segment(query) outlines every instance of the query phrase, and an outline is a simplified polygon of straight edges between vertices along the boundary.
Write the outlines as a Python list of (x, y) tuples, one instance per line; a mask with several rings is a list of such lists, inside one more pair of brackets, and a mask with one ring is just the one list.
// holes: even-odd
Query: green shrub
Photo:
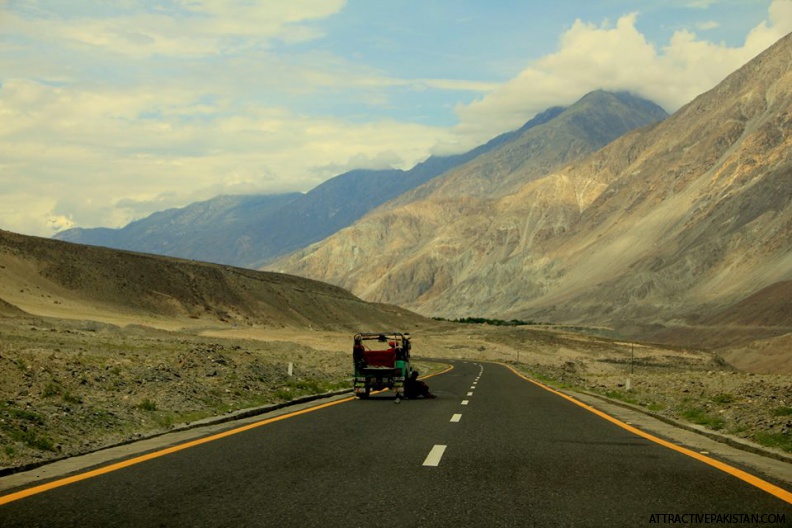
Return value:
[(157, 407), (156, 402), (154, 402), (147, 398), (145, 398), (142, 402), (137, 405), (138, 408), (142, 410), (152, 412), (157, 410)]
[(295, 398), (295, 396), (289, 388), (283, 388), (275, 391), (273, 395), (276, 399), (289, 401)]
[(42, 416), (34, 412), (21, 409), (12, 408), (8, 412), (11, 417), (28, 421), (33, 423), (37, 425), (44, 425), (44, 420)]
[(719, 430), (723, 428), (725, 424), (724, 420), (722, 418), (709, 414), (705, 409), (698, 407), (690, 407), (682, 410), (681, 415), (690, 422), (708, 427), (715, 430)]
[(719, 404), (728, 404), (733, 403), (736, 399), (734, 395), (727, 393), (719, 394), (712, 397), (712, 402)]
[(624, 392), (616, 390), (610, 390), (605, 392), (605, 396), (612, 399), (616, 399), (631, 404), (638, 405), (639, 403), (637, 399), (631, 396)]
[(495, 319), (479, 317), (469, 317), (454, 319), (447, 319), (439, 317), (433, 317), (432, 319), (440, 321), (446, 321), (465, 324), (485, 324), (495, 326), (515, 326), (534, 325), (539, 324), (532, 321), (525, 321), (516, 319), (508, 320)]
[(82, 398), (67, 391), (62, 393), (63, 400), (68, 403), (77, 404), (82, 404), (83, 402)]
[(765, 446), (780, 449), (788, 452), (792, 452), (792, 438), (790, 435), (782, 433), (756, 432), (753, 438), (759, 443)]
[(61, 393), (61, 388), (56, 384), (51, 382), (46, 385), (42, 391), (42, 397), (49, 398), (57, 395)]
[(48, 437), (44, 436), (40, 436), (33, 430), (21, 431), (17, 430), (12, 432), (10, 435), (13, 440), (21, 442), (31, 448), (43, 451), (55, 451), (54, 442)]

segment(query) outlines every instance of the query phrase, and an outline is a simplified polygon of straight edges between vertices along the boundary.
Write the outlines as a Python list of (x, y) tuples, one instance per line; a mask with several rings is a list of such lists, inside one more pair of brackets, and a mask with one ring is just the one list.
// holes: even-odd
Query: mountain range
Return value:
[[(510, 139), (516, 133), (507, 133), (465, 154), (430, 158), (407, 171), (395, 169), (379, 170), (353, 170), (334, 177), (306, 193), (290, 193), (275, 195), (251, 195), (219, 196), (206, 201), (155, 213), (121, 228), (73, 228), (57, 233), (53, 238), (70, 242), (143, 252), (253, 268), (259, 267), (273, 259), (316, 242), (351, 224), (370, 210), (385, 202)], [(553, 109), (527, 123), (527, 128), (553, 116)]]
[[(57, 233), (54, 238), (60, 240), (252, 268), (258, 268), (277, 258), (321, 240), (354, 222), (376, 207), (449, 171), (504, 145), (516, 142), (527, 132), (554, 119), (565, 110), (555, 106), (539, 114), (518, 130), (505, 133), (466, 153), (447, 156), (433, 156), (409, 170), (355, 170), (336, 176), (306, 193), (291, 193), (279, 195), (221, 196), (184, 207), (155, 213), (119, 229), (101, 228), (74, 228)], [(631, 129), (665, 117), (665, 111), (651, 103), (621, 93), (624, 107), (602, 107), (596, 123), (590, 116), (579, 116), (591, 130), (581, 144), (567, 144), (564, 137), (548, 137), (545, 141), (558, 143), (558, 148), (589, 151), (593, 146), (597, 148)], [(522, 163), (518, 154), (513, 163)]]
[(541, 196), (524, 196), (525, 190), (542, 185), (547, 174), (581, 160), (633, 129), (664, 120), (666, 113), (652, 103), (628, 94), (595, 91), (536, 126), (522, 129), (518, 137), (406, 193), (371, 212), (354, 224), (323, 241), (275, 262), (268, 269), (293, 273), (340, 285), (364, 297), (390, 303), (409, 305), (428, 314), (441, 316), (498, 315), (511, 311), (510, 300), (516, 301), (528, 294), (524, 286), (504, 287), (521, 273), (522, 264), (513, 258), (529, 250), (534, 241), (546, 240), (565, 230), (570, 217), (580, 212), (576, 201), (597, 192), (595, 188), (567, 189), (556, 186)]
[[(628, 133), (590, 155), (564, 156), (578, 144), (567, 138), (567, 151), (558, 150), (563, 143), (545, 142), (563, 114), (524, 135), (531, 156), (517, 155), (518, 143), (507, 144), (447, 173), (377, 209), (331, 237), (272, 264), (269, 269), (289, 272), (340, 285), (368, 300), (394, 303), (427, 315), (449, 317), (481, 316), (609, 325), (625, 332), (666, 337), (694, 325), (701, 329), (759, 291), (790, 291), (779, 287), (792, 277), (792, 46), (791, 34), (662, 122)], [(792, 331), (792, 314), (776, 296), (773, 301), (770, 335)], [(728, 319), (731, 327), (749, 324), (750, 312), (739, 310)], [(575, 115), (567, 116), (570, 126), (579, 123)]]

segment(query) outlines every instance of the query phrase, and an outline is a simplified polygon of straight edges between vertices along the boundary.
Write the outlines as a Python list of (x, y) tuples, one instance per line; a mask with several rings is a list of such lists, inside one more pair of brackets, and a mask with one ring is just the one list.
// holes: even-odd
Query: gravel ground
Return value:
[[(0, 324), (0, 470), (81, 453), (141, 437), (152, 432), (170, 429), (175, 425), (239, 409), (286, 401), (303, 395), (324, 392), (348, 385), (349, 363), (347, 355), (286, 342), (204, 338), (139, 328), (121, 329), (93, 323), (71, 327), (39, 321), (19, 325)], [(292, 377), (288, 372), (289, 362), (293, 364)]]

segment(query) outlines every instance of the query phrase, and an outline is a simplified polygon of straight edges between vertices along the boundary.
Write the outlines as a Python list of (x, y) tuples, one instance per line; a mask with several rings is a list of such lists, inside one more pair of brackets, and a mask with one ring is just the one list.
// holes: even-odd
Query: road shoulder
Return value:
[(635, 406), (596, 395), (568, 390), (553, 389), (605, 413), (627, 424), (704, 455), (744, 468), (757, 475), (784, 488), (792, 490), (792, 457), (737, 438), (707, 430), (696, 425), (677, 423), (667, 419), (660, 419)]

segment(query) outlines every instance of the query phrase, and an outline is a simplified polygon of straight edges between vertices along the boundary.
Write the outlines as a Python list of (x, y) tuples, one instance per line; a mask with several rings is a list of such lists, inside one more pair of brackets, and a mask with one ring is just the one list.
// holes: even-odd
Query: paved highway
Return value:
[(674, 444), (663, 445), (521, 377), (502, 365), (453, 361), (453, 370), (427, 380), (437, 400), (408, 400), (397, 405), (384, 393), (367, 400), (344, 399), (308, 412), (261, 421), (247, 428), (122, 463), (73, 479), (5, 493), (0, 499), (0, 527), (258, 527), (359, 527), (576, 526), (607, 527), (666, 526), (792, 526), (792, 493), (732, 468), (712, 466), (718, 462), (681, 453)]

